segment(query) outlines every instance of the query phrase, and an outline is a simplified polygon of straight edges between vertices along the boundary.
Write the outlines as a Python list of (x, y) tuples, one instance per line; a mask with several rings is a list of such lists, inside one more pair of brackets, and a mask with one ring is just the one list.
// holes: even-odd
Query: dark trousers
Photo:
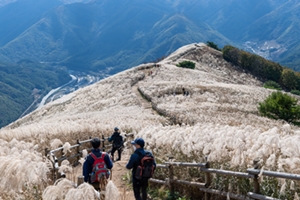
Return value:
[[(139, 180), (133, 179), (133, 187), (134, 195), (136, 200), (147, 200), (147, 191), (148, 183), (148, 179), (144, 180)], [(142, 197), (140, 196), (140, 192), (142, 193)]]
[(118, 159), (121, 160), (121, 148), (119, 148), (113, 147), (111, 153), (113, 160), (114, 158), (114, 154), (117, 149), (118, 152)]

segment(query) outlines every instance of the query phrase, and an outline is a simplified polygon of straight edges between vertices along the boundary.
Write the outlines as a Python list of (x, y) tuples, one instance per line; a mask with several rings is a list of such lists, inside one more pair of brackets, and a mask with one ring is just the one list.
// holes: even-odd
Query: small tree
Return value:
[(221, 49), (216, 45), (218, 44), (213, 43), (215, 42), (207, 41), (207, 46), (208, 46), (215, 49), (219, 51), (221, 51)]
[(263, 86), (265, 88), (273, 89), (278, 90), (282, 90), (282, 89), (279, 84), (273, 81), (266, 81)]
[(300, 96), (300, 91), (298, 90), (291, 90), (290, 92), (295, 95), (296, 95)]
[(297, 99), (294, 98), (288, 95), (278, 91), (279, 92), (274, 92), (263, 102), (259, 103), (259, 107), (258, 108), (261, 115), (264, 116), (274, 119), (282, 119), (288, 122), (293, 123), (299, 125), (300, 113), (300, 107), (297, 103)]
[(190, 61), (184, 61), (180, 62), (177, 66), (179, 67), (186, 68), (195, 69), (195, 63), (194, 63)]

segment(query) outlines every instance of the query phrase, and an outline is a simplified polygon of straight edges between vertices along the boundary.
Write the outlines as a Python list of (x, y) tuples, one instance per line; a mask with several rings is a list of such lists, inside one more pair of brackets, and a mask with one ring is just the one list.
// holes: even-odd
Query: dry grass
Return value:
[[(222, 59), (220, 53), (202, 45), (191, 44), (180, 49), (161, 62), (161, 68), (151, 68), (153, 64), (145, 64), (125, 71), (105, 79), (93, 85), (76, 91), (42, 107), (32, 113), (1, 129), (0, 136), (1, 149), (0, 154), (0, 169), (4, 172), (0, 176), (0, 193), (12, 195), (23, 195), (25, 185), (42, 185), (47, 183), (47, 164), (43, 156), (44, 148), (53, 148), (64, 144), (66, 149), (78, 139), (82, 140), (93, 136), (110, 135), (114, 127), (118, 126), (123, 133), (133, 132), (137, 136), (144, 137), (148, 146), (153, 150), (157, 157), (164, 159), (164, 155), (169, 154), (174, 151), (179, 152), (191, 160), (202, 161), (206, 155), (210, 161), (222, 162), (232, 166), (249, 167), (256, 156), (262, 158), (265, 169), (269, 169), (299, 173), (300, 155), (299, 145), (300, 141), (300, 128), (278, 121), (270, 120), (259, 116), (257, 110), (258, 103), (266, 98), (272, 91), (261, 87), (262, 83), (251, 76), (240, 71)], [(151, 101), (161, 116), (149, 109), (144, 108), (132, 86), (136, 83), (141, 93)], [(185, 59), (196, 62), (196, 70), (178, 68), (174, 65)], [(181, 94), (182, 87), (189, 91), (190, 95), (186, 97)], [(148, 76), (148, 70), (153, 70), (153, 76)], [(39, 187), (42, 192), (44, 187)], [(66, 164), (65, 170), (69, 169)]]

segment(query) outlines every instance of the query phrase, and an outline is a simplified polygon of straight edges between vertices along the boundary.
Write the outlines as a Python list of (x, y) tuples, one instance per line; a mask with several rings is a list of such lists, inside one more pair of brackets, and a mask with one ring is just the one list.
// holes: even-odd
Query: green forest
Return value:
[(223, 54), (223, 58), (228, 61), (255, 76), (264, 82), (271, 81), (275, 82), (280, 85), (281, 88), (287, 91), (293, 91), (293, 93), (297, 93), (297, 91), (300, 91), (300, 73), (293, 70), (289, 68), (282, 66), (275, 62), (273, 62), (255, 54), (250, 53), (229, 45), (226, 45), (222, 50)]
[[(56, 68), (37, 63), (27, 60), (22, 60), (15, 64), (8, 64), (0, 63), (0, 128), (14, 121), (19, 118), (22, 113), (29, 107), (37, 96), (38, 95), (44, 95), (53, 88), (55, 88), (64, 84), (71, 80), (71, 78), (67, 72), (67, 70), (63, 68)], [(34, 89), (37, 94), (35, 96), (33, 93)]]

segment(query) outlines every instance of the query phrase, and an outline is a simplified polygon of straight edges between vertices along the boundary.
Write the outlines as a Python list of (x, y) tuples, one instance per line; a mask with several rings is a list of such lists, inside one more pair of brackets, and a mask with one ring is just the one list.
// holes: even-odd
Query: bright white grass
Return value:
[(24, 192), (24, 190), (29, 189), (34, 186), (41, 186), (48, 180), (46, 175), (49, 171), (47, 165), (44, 161), (40, 153), (36, 152), (36, 146), (30, 143), (20, 142), (15, 139), (9, 142), (0, 140), (1, 151), (0, 152), (0, 168), (1, 172), (0, 177), (0, 193), (9, 193), (12, 195), (19, 193)]
[(84, 183), (79, 186), (80, 187), (74, 188), (72, 188), (67, 192), (65, 200), (80, 200), (84, 199), (95, 200), (93, 199), (97, 200), (99, 199), (96, 195), (96, 191), (94, 189), (91, 185), (87, 183)]
[(73, 183), (69, 180), (64, 178), (60, 179), (58, 179), (52, 186), (48, 186), (44, 191), (42, 195), (43, 199), (46, 200), (52, 200), (61, 199), (65, 199), (66, 195), (67, 194), (69, 190), (73, 189), (75, 187)]
[(289, 128), (288, 132), (286, 131), (288, 124), (282, 125), (278, 123), (277, 127), (270, 127), (266, 130), (263, 130), (258, 127), (249, 125), (231, 126), (216, 124), (201, 124), (199, 123), (194, 126), (169, 126), (165, 127), (161, 126), (144, 128), (137, 136), (145, 138), (149, 148), (154, 149), (154, 153), (161, 157), (164, 153), (171, 154), (175, 151), (179, 151), (201, 163), (207, 155), (209, 161), (218, 163), (227, 162), (233, 167), (252, 167), (252, 161), (256, 158), (260, 158), (264, 161), (265, 169), (285, 171), (296, 173), (300, 173), (299, 169), (300, 161), (300, 153), (299, 148), (300, 136), (296, 129)]
[(51, 148), (51, 149), (55, 149), (61, 146), (62, 145), (63, 145), (62, 141), (56, 138), (53, 140), (52, 140), (50, 144)]
[[(44, 191), (42, 196), (44, 200), (54, 200), (58, 199), (73, 200), (80, 200), (84, 199), (93, 200), (99, 199), (99, 193), (95, 191), (93, 187), (89, 184), (88, 183), (84, 183), (79, 186), (76, 188), (73, 183), (69, 180), (64, 178), (56, 181), (53, 186), (48, 186)], [(112, 181), (109, 181), (106, 187), (105, 199), (108, 200), (119, 200), (121, 199), (119, 191)]]
[(106, 191), (105, 200), (120, 200), (121, 198), (118, 188), (116, 187), (112, 181), (109, 181), (106, 187)]

